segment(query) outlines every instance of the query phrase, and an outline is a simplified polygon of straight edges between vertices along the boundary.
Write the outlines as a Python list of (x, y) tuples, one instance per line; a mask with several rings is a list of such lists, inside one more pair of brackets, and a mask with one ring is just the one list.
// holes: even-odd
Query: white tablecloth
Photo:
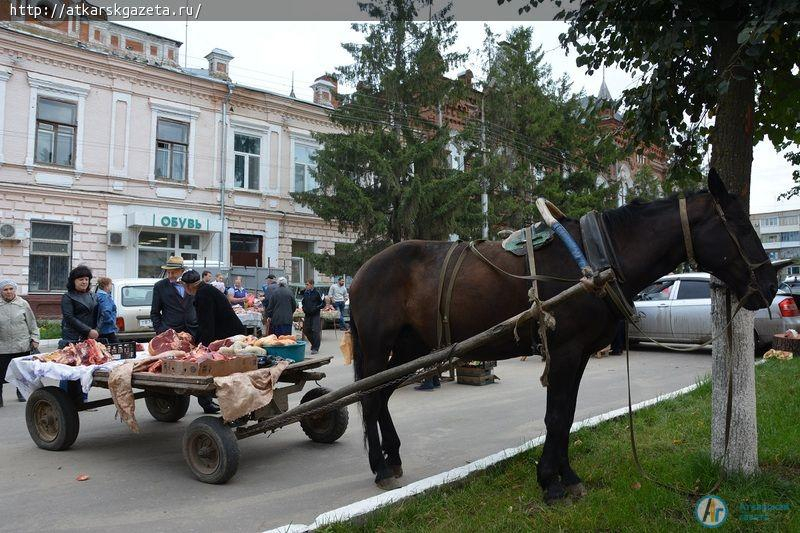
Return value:
[[(115, 360), (103, 365), (77, 366), (72, 366), (51, 362), (43, 362), (36, 359), (32, 356), (25, 356), (12, 360), (6, 373), (5, 380), (17, 388), (26, 399), (37, 389), (43, 387), (42, 378), (48, 378), (56, 380), (73, 380), (80, 381), (83, 392), (88, 393), (92, 385), (93, 375), (96, 370), (104, 370), (108, 371), (120, 364), (125, 360)], [(149, 355), (145, 352), (137, 353), (137, 358), (143, 358)]]
[(260, 327), (262, 324), (262, 315), (257, 312), (248, 312), (246, 313), (237, 314), (237, 315), (242, 323), (247, 327)]

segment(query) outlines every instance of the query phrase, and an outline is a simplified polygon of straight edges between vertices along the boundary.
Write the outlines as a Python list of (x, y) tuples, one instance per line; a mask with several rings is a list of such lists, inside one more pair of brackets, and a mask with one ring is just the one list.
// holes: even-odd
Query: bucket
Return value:
[(273, 355), (281, 357), (285, 359), (290, 359), (296, 362), (303, 361), (305, 356), (306, 341), (297, 341), (298, 344), (286, 346), (265, 346), (268, 355)]

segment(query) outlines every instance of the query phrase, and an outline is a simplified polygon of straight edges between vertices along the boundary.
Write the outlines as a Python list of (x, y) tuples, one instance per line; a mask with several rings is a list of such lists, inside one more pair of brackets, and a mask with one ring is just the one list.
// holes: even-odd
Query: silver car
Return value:
[[(710, 275), (706, 273), (686, 273), (664, 276), (638, 294), (634, 303), (640, 319), (639, 324), (640, 332), (634, 327), (630, 328), (630, 341), (647, 341), (649, 337), (660, 342), (700, 344), (711, 338), (712, 320), (711, 322)], [(773, 335), (792, 329), (800, 330), (800, 313), (797, 306), (796, 297), (792, 295), (791, 290), (786, 287), (777, 294), (770, 307), (771, 317), (765, 308), (755, 312), (754, 330), (757, 353), (763, 353), (772, 342)]]

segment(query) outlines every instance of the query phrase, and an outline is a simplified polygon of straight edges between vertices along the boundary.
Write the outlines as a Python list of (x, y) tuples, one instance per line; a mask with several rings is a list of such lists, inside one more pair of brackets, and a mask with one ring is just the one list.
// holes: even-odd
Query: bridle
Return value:
[[(747, 256), (737, 236), (733, 231), (722, 207), (714, 196), (710, 194), (715, 210), (727, 232), (734, 243), (741, 259), (747, 266), (749, 270), (750, 278), (747, 293), (740, 299), (743, 301), (752, 294), (758, 294), (768, 309), (771, 303), (760, 289), (755, 272), (759, 268), (771, 263), (769, 258), (760, 262), (753, 262)], [(697, 261), (694, 252), (685, 196), (681, 195), (678, 200), (681, 223), (684, 239), (684, 243), (688, 261), (692, 268), (697, 271), (702, 270)]]

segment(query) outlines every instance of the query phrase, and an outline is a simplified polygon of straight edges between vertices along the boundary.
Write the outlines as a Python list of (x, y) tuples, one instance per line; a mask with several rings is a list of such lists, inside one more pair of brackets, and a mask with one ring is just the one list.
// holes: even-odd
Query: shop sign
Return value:
[(186, 229), (196, 229), (198, 230), (203, 229), (201, 221), (195, 218), (188, 218), (171, 216), (162, 216), (159, 220), (160, 225), (167, 228)]

